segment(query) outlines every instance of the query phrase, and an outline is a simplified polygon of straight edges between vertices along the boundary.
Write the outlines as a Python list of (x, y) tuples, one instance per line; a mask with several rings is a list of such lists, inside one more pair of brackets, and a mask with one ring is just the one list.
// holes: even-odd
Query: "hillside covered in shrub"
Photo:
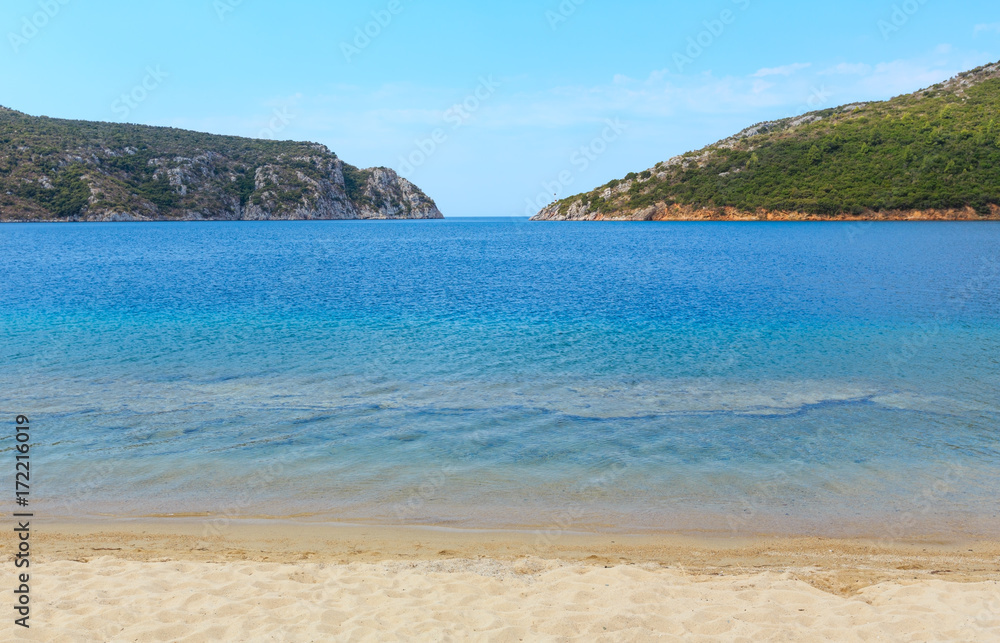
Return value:
[(646, 220), (715, 219), (952, 219), (1000, 218), (1000, 62), (973, 70), (933, 87), (886, 101), (821, 110), (793, 118), (759, 124), (701, 150), (678, 156), (640, 173), (633, 173), (591, 191), (555, 202), (534, 217), (543, 220), (631, 219)]

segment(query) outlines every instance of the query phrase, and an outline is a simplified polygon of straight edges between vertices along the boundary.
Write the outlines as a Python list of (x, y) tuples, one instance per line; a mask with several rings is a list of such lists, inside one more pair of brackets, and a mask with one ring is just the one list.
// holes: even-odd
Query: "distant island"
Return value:
[(283, 142), (206, 134), (170, 128), (32, 117), (0, 106), (0, 221), (134, 221), (235, 220), (381, 219), (443, 219), (435, 203), (418, 188), (386, 167), (360, 169), (343, 162), (323, 144)]
[(1000, 220), (1000, 62), (972, 70), (935, 86), (883, 102), (853, 104), (756, 125), (696, 152), (690, 152), (585, 193), (557, 201), (537, 214), (532, 220)]

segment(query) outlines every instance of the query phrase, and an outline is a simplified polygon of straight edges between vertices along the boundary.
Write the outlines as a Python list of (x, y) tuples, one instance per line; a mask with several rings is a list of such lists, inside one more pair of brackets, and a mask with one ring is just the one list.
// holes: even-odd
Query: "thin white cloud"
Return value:
[(811, 63), (795, 63), (793, 64), (771, 68), (765, 68), (761, 69), (754, 74), (753, 77), (760, 78), (771, 76), (789, 76), (804, 69), (811, 67)]
[(865, 75), (870, 73), (872, 69), (870, 65), (862, 63), (853, 64), (845, 63), (841, 63), (837, 65), (818, 72), (818, 75)]
[(858, 89), (873, 94), (877, 93), (889, 97), (919, 90), (945, 80), (963, 71), (963, 67), (953, 63), (946, 65), (927, 63), (920, 61), (898, 60), (877, 64), (872, 72), (859, 80)]
[(978, 36), (979, 34), (984, 33), (1000, 33), (1000, 22), (997, 23), (979, 24), (975, 26), (974, 31), (974, 35)]
[[(539, 91), (514, 91), (517, 84), (505, 78), (498, 94), (487, 99), (463, 126), (463, 137), (468, 130), (509, 132), (517, 129), (557, 131), (589, 126), (615, 116), (666, 124), (683, 118), (746, 114), (748, 119), (763, 116), (775, 118), (861, 100), (877, 100), (926, 87), (943, 80), (965, 68), (956, 61), (944, 63), (930, 55), (921, 59), (887, 62), (874, 65), (846, 62), (800, 74), (813, 65), (802, 63), (760, 70), (748, 76), (715, 76), (711, 72), (695, 75), (676, 75), (665, 69), (653, 70), (643, 79), (619, 74), (598, 85), (570, 85)], [(376, 147), (395, 145), (447, 125), (445, 112), (470, 91), (388, 84), (361, 97), (352, 91), (350, 101), (338, 93), (304, 100), (296, 96), (294, 129), (329, 135), (363, 132), (366, 143)]]

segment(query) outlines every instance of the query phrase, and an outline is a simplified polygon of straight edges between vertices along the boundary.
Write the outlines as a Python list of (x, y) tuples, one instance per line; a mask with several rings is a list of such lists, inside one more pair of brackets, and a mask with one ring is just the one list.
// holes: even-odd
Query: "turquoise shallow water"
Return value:
[[(47, 516), (72, 517), (197, 513), (219, 516), (302, 516), (317, 520), (431, 524), (453, 526), (858, 534), (885, 536), (1000, 533), (1000, 226), (989, 224), (555, 224), (512, 221), (35, 225), (0, 226), (0, 407), (30, 416), (36, 435), (34, 497)], [(11, 452), (10, 431), (1, 446)]]

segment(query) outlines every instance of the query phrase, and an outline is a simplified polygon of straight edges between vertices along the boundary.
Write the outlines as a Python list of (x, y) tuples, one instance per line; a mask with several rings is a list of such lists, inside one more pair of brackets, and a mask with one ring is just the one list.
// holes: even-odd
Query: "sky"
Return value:
[(214, 133), (323, 143), (353, 166), (390, 166), (422, 188), (447, 216), (529, 216), (553, 199), (579, 193), (687, 151), (700, 148), (755, 123), (854, 102), (886, 99), (939, 82), (968, 69), (1000, 59), (1000, 5), (994, 0), (842, 0), (815, 4), (782, 0), (710, 0), (705, 2), (574, 0), (351, 0), (142, 0), (5, 0), (0, 19), (0, 104), (33, 115), (178, 127)]

